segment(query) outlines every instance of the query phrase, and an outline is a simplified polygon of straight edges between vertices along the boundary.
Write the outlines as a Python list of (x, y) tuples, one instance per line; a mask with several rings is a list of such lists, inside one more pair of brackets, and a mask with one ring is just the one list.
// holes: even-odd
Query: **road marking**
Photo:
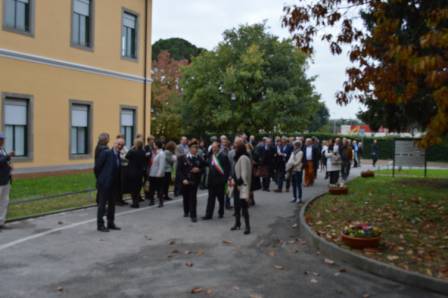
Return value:
[[(33, 235), (29, 236), (19, 239), (13, 241), (2, 245), (0, 245), (0, 251), (4, 250), (22, 243), (29, 241), (49, 235), (58, 232), (71, 229), (79, 226), (91, 223), (96, 222), (96, 218), (91, 219), (75, 223), (65, 226), (53, 229)], [(147, 210), (156, 208), (156, 206), (152, 206), (144, 208), (137, 209), (116, 213), (116, 217), (121, 216), (132, 214), (143, 211), (147, 211)], [(166, 202), (165, 205), (173, 204), (181, 201), (181, 199), (177, 199), (169, 202)], [(198, 194), (198, 198), (204, 197), (208, 195), (207, 193)]]

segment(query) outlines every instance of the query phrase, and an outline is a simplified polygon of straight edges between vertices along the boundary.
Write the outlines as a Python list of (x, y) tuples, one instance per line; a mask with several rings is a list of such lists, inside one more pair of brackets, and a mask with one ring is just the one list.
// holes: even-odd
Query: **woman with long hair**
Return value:
[(128, 161), (128, 166), (127, 181), (128, 187), (130, 191), (132, 199), (132, 203), (131, 208), (139, 208), (140, 195), (141, 189), (143, 185), (143, 179), (145, 175), (147, 162), (146, 161), (146, 153), (144, 147), (143, 139), (137, 138), (134, 142), (134, 146), (128, 152), (125, 157)]
[(231, 229), (232, 231), (241, 229), (241, 210), (245, 221), (245, 228), (244, 235), (250, 234), (251, 230), (249, 218), (249, 214), (248, 210), (250, 195), (251, 188), (252, 170), (252, 163), (248, 153), (244, 144), (240, 138), (235, 141), (235, 156), (234, 158), (235, 162), (233, 178), (235, 182), (234, 196), (235, 202), (235, 224)]

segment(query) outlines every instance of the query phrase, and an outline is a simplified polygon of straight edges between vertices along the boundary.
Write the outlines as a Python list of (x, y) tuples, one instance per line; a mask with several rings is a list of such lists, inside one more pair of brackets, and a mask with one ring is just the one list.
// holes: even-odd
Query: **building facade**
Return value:
[(150, 93), (152, 0), (0, 0), (0, 101), (0, 129), (6, 134), (6, 150), (15, 151), (14, 166), (17, 172), (41, 172), (88, 168), (92, 166), (94, 149), (97, 136), (102, 132), (109, 132), (113, 140), (119, 132), (125, 135), (127, 145), (131, 145), (136, 133), (148, 135), (150, 128)]

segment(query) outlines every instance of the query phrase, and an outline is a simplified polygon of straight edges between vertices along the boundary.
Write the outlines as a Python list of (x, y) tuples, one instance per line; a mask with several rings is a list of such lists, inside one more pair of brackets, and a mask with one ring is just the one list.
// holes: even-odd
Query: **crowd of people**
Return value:
[[(165, 201), (173, 200), (169, 195), (170, 185), (174, 185), (174, 196), (182, 195), (184, 217), (189, 218), (193, 223), (197, 223), (197, 197), (198, 189), (208, 189), (208, 197), (206, 210), (202, 220), (212, 220), (215, 212), (216, 200), (218, 204), (218, 217), (223, 218), (225, 209), (234, 209), (235, 224), (230, 230), (239, 230), (241, 226), (241, 214), (245, 224), (244, 234), (251, 234), (249, 207), (255, 205), (254, 191), (261, 189), (269, 193), (272, 182), (276, 185), (274, 192), (292, 191), (292, 203), (302, 203), (303, 191), (302, 187), (312, 187), (319, 171), (324, 174), (330, 185), (335, 185), (348, 179), (352, 165), (357, 168), (361, 163), (362, 143), (354, 140), (336, 138), (322, 141), (316, 138), (290, 137), (278, 137), (274, 139), (267, 137), (257, 140), (255, 136), (239, 135), (231, 142), (227, 136), (211, 137), (208, 145), (202, 140), (181, 138), (179, 144), (161, 138), (156, 140), (153, 136), (147, 137), (146, 144), (141, 135), (137, 136), (131, 149), (126, 147), (123, 135), (117, 135), (112, 147), (108, 148), (111, 139), (106, 132), (99, 136), (95, 154), (95, 163), (94, 170), (97, 181), (97, 193), (98, 213), (97, 225), (98, 231), (104, 232), (121, 229), (114, 222), (115, 206), (128, 204), (123, 200), (123, 194), (130, 194), (132, 198), (131, 208), (139, 208), (141, 202), (148, 201), (150, 205), (155, 205), (157, 198), (158, 207), (162, 209)], [(107, 226), (104, 220), (105, 215), (107, 219)]]

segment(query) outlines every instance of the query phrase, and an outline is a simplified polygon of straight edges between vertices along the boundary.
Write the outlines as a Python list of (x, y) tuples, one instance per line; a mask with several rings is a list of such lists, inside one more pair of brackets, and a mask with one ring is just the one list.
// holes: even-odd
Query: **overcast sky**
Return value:
[[(282, 8), (285, 3), (294, 3), (291, 0), (161, 0), (153, 0), (153, 41), (174, 37), (183, 38), (198, 46), (211, 50), (222, 40), (222, 34), (224, 30), (232, 28), (242, 24), (251, 24), (267, 20), (272, 33), (283, 38), (289, 37), (287, 30), (281, 27)], [(361, 104), (355, 103), (342, 107), (335, 103), (335, 93), (341, 89), (345, 76), (345, 68), (350, 65), (346, 55), (334, 56), (330, 54), (326, 45), (319, 43), (316, 47), (316, 52), (308, 72), (310, 76), (317, 75), (316, 90), (322, 97), (330, 111), (331, 118), (356, 118), (356, 114), (361, 108)]]

